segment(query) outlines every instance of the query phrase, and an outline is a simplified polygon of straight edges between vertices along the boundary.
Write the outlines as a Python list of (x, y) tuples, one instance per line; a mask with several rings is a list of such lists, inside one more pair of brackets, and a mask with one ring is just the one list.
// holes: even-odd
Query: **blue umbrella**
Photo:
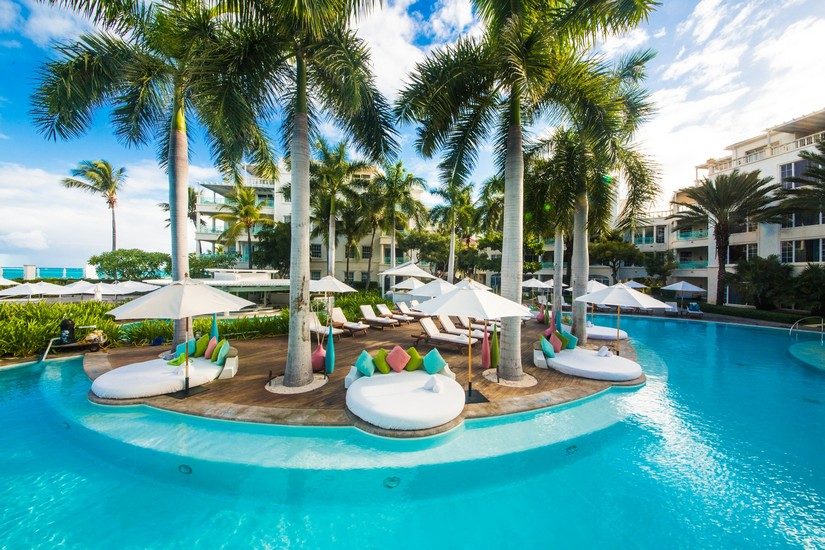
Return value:
[(335, 365), (335, 354), (333, 334), (333, 328), (330, 324), (328, 334), (326, 350), (325, 363), (325, 372), (328, 376), (333, 373)]
[(210, 333), (210, 338), (215, 338), (217, 341), (219, 338), (217, 318), (217, 314), (213, 312), (212, 319), (212, 323)]

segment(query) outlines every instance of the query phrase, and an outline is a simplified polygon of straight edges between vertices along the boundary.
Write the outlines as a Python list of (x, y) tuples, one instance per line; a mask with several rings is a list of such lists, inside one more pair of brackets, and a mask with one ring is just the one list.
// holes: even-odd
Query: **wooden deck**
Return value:
[[(354, 425), (373, 431), (381, 431), (363, 423), (346, 410), (343, 380), (358, 354), (364, 349), (372, 351), (381, 347), (389, 349), (398, 343), (405, 348), (414, 344), (419, 325), (415, 323), (383, 331), (370, 329), (366, 335), (339, 338), (336, 342), (336, 369), (327, 384), (315, 391), (294, 395), (276, 395), (263, 389), (271, 371), (273, 376), (283, 374), (287, 341), (286, 336), (236, 341), (231, 342), (239, 351), (239, 372), (234, 378), (210, 383), (206, 392), (181, 400), (163, 396), (134, 400), (103, 400), (90, 393), (90, 399), (99, 403), (117, 405), (141, 403), (178, 412), (234, 420), (295, 425)], [(474, 346), (473, 383), (474, 392), (480, 392), (489, 402), (467, 404), (462, 415), (456, 422), (432, 431), (443, 431), (467, 418), (481, 417), (513, 413), (556, 405), (583, 398), (609, 388), (613, 383), (578, 378), (532, 366), (532, 351), (544, 326), (529, 321), (522, 328), (522, 346), (524, 371), (537, 379), (538, 384), (529, 388), (506, 387), (486, 380), (481, 376), (480, 345)], [(163, 350), (157, 347), (116, 348), (107, 353), (87, 354), (85, 364), (87, 374), (92, 378), (109, 369), (156, 357)], [(466, 388), (468, 376), (466, 352), (442, 346), (438, 348), (457, 377), (457, 381)], [(422, 355), (433, 347), (421, 342), (418, 348)], [(626, 343), (621, 352), (624, 356), (633, 355), (632, 350)], [(638, 385), (644, 382), (642, 378), (621, 385)]]

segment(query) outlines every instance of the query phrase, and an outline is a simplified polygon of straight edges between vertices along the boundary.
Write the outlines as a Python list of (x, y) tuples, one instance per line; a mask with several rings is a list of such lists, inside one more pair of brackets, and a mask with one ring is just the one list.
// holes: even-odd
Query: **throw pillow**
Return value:
[(568, 349), (569, 340), (565, 335), (563, 332), (559, 332), (557, 331), (556, 333), (558, 336), (562, 344), (562, 349)]
[(217, 346), (218, 341), (215, 337), (211, 337), (209, 340), (203, 356), (208, 359), (210, 359), (214, 350)]
[(578, 342), (578, 338), (572, 334), (566, 331), (561, 331), (562, 336), (568, 340), (566, 347), (566, 349), (575, 349)]
[(387, 361), (388, 352), (382, 348), (377, 351), (373, 356), (373, 360), (375, 365), (375, 369), (384, 374), (388, 374), (391, 370), (389, 365)]
[(205, 351), (209, 343), (209, 335), (204, 333), (196, 342), (196, 347), (194, 355), (196, 357), (200, 357), (204, 356)]
[(400, 372), (405, 369), (406, 366), (410, 359), (410, 355), (402, 348), (400, 346), (396, 345), (387, 356), (386, 360), (392, 370), (396, 372)]
[(554, 332), (549, 341), (551, 343), (555, 353), (559, 353), (563, 348), (562, 342), (559, 338), (557, 332)]
[(173, 366), (178, 366), (182, 365), (185, 361), (185, 353), (180, 353), (173, 359), (167, 362), (168, 365)]
[(325, 363), (326, 351), (322, 346), (318, 343), (315, 349), (311, 355), (311, 360), (312, 368), (313, 372), (323, 372), (325, 368)]
[(216, 364), (220, 366), (224, 366), (225, 364), (226, 358), (230, 350), (230, 345), (227, 341), (220, 349), (216, 360)]
[(226, 339), (221, 339), (217, 344), (212, 353), (210, 357), (210, 361), (214, 363), (217, 359), (217, 356), (219, 352), (221, 347), (227, 343)]
[(414, 371), (422, 368), (423, 364), (423, 358), (415, 347), (411, 346), (406, 350), (410, 357), (409, 361), (405, 367), (405, 370), (410, 371)]
[(552, 326), (549, 326), (543, 333), (544, 337), (549, 338), (547, 339), (551, 338), (552, 335), (555, 330), (556, 329)]
[(372, 376), (375, 370), (375, 365), (372, 356), (365, 350), (363, 350), (355, 362), (355, 366), (358, 372), (359, 372), (364, 376)]
[(546, 358), (551, 358), (555, 357), (555, 350), (552, 344), (543, 336), (540, 340), (540, 347)]
[(441, 371), (446, 366), (446, 362), (442, 357), (437, 349), (435, 347), (423, 357), (423, 364), (425, 371), (429, 374), (435, 374)]

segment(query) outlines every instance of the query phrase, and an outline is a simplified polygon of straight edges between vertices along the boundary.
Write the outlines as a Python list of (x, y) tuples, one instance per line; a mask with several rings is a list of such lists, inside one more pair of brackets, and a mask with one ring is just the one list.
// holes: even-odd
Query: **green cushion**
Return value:
[(414, 371), (423, 368), (423, 358), (415, 347), (411, 346), (405, 351), (410, 355), (410, 359), (406, 366), (405, 365), (405, 370), (410, 371)]
[(555, 357), (555, 352), (551, 343), (547, 339), (546, 337), (542, 336), (540, 340), (540, 347), (546, 358), (551, 358)]
[(555, 333), (557, 336), (561, 341), (562, 345), (562, 349), (569, 349), (569, 339), (562, 333), (558, 331)]
[(173, 366), (179, 366), (185, 362), (186, 357), (185, 353), (180, 353), (173, 359), (169, 361), (167, 361), (167, 364)]
[(429, 374), (435, 374), (441, 371), (446, 366), (446, 362), (442, 357), (437, 349), (434, 348), (424, 356), (423, 361), (424, 370)]
[(368, 377), (372, 376), (375, 370), (375, 365), (372, 356), (365, 350), (363, 350), (356, 360), (355, 364), (356, 370), (363, 375)]
[(225, 342), (223, 346), (222, 345), (220, 349), (217, 357), (216, 362), (219, 366), (224, 366), (227, 355), (229, 353), (230, 347), (229, 343)]
[(209, 335), (204, 333), (196, 342), (196, 346), (194, 354), (194, 357), (202, 357), (208, 345), (209, 339)]
[[(572, 334), (566, 331), (560, 331), (561, 335), (567, 339), (566, 349), (575, 349), (578, 342), (578, 338)], [(563, 342), (564, 344), (564, 339)]]
[(211, 363), (212, 362), (216, 362), (219, 353), (221, 348), (223, 345), (228, 343), (226, 339), (221, 339), (215, 347), (210, 358)]
[(391, 369), (387, 362), (386, 358), (388, 354), (387, 350), (382, 348), (377, 351), (373, 356), (373, 361), (375, 365), (376, 370), (383, 374), (388, 374)]

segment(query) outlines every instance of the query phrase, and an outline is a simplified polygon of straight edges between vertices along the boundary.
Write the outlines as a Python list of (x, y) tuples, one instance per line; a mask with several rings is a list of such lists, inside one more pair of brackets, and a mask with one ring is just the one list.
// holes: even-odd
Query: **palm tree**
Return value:
[(447, 276), (447, 281), (452, 283), (454, 279), (456, 254), (456, 237), (457, 233), (462, 237), (468, 237), (472, 230), (475, 213), (471, 195), (472, 185), (456, 181), (451, 181), (439, 188), (429, 191), (442, 199), (443, 203), (433, 207), (430, 212), (430, 220), (450, 231), (450, 241)]
[(422, 178), (414, 176), (405, 169), (402, 162), (384, 163), (383, 172), (375, 180), (375, 187), (380, 197), (381, 209), (383, 213), (383, 228), (390, 232), (391, 242), (390, 262), (392, 268), (396, 267), (396, 249), (397, 229), (412, 220), (418, 225), (423, 225), (426, 217), (426, 209), (421, 201), (416, 197), (417, 191), (425, 189), (425, 182)]
[[(175, 0), (109, 2), (102, 0), (56, 0), (52, 3), (67, 7), (90, 19), (96, 26), (96, 30), (57, 47), (57, 58), (46, 63), (40, 72), (38, 86), (33, 96), (33, 113), (37, 129), (49, 139), (72, 139), (85, 133), (91, 125), (95, 108), (111, 107), (111, 124), (118, 139), (129, 146), (157, 142), (159, 161), (168, 171), (172, 253), (172, 277), (178, 280), (188, 273), (187, 233), (188, 143), (187, 131), (197, 119), (206, 133), (214, 161), (225, 174), (238, 178), (240, 161), (248, 155), (263, 171), (276, 175), (268, 141), (257, 121), (271, 103), (271, 67), (282, 65), (281, 52), (260, 45), (271, 39), (257, 29), (236, 24), (242, 13), (216, 9), (207, 1), (180, 2)], [(174, 343), (187, 339), (186, 320), (175, 321)], [(234, 2), (234, 9), (246, 11), (246, 3)]]
[[(188, 186), (187, 195), (187, 219), (193, 223), (197, 230), (198, 220), (197, 211), (198, 193), (194, 188)], [(168, 202), (161, 202), (157, 205), (163, 212), (170, 213), (170, 206)], [(170, 217), (165, 220), (165, 227), (170, 227), (171, 223)], [(199, 223), (203, 226), (207, 225), (202, 219)]]
[(266, 206), (265, 201), (259, 201), (253, 188), (242, 185), (236, 185), (232, 191), (227, 195), (229, 201), (220, 208), (221, 212), (217, 213), (213, 217), (218, 220), (224, 221), (227, 225), (226, 229), (219, 235), (218, 239), (227, 244), (231, 244), (237, 241), (238, 237), (245, 232), (249, 249), (248, 262), (249, 269), (253, 269), (252, 238), (252, 231), (255, 226), (270, 225), (274, 223), (273, 219), (264, 215), (263, 210)]
[(786, 181), (794, 184), (793, 188), (784, 188), (778, 193), (782, 203), (782, 209), (789, 213), (793, 212), (810, 214), (815, 216), (825, 211), (825, 141), (820, 141), (816, 147), (818, 152), (804, 151), (800, 152), (799, 157), (808, 161), (809, 165), (804, 174), (786, 179)]
[(504, 197), (504, 180), (503, 175), (498, 174), (489, 178), (482, 183), (479, 197), (475, 203), (476, 213), (475, 223), (479, 227), (483, 227), (487, 231), (501, 232), (503, 227)]
[[(401, 92), (396, 113), (401, 121), (419, 123), (417, 147), (426, 158), (444, 151), (441, 167), (449, 178), (465, 178), (474, 166), (481, 141), (488, 136), (494, 141), (498, 163), (504, 174), (504, 217), (502, 259), (502, 295), (517, 302), (521, 297), (523, 230), (524, 127), (550, 113), (559, 121), (574, 117), (580, 120), (605, 120), (616, 105), (610, 91), (612, 78), (597, 60), (587, 59), (581, 53), (594, 35), (608, 31), (618, 32), (632, 27), (645, 18), (654, 6), (654, 2), (616, 2), (608, 0), (532, 3), (475, 0), (474, 6), (486, 29), (483, 38), (461, 38), (454, 44), (435, 51), (416, 67), (406, 88)], [(523, 374), (521, 359), (521, 319), (505, 318), (502, 324), (500, 375), (507, 380), (520, 380)]]
[(375, 255), (376, 246), (375, 242), (378, 231), (383, 228), (385, 220), (384, 217), (384, 204), (380, 189), (376, 183), (376, 179), (372, 179), (360, 196), (360, 200), (364, 227), (369, 230), (371, 234), (370, 243), (370, 255), (368, 259), (368, 277), (365, 290), (369, 290), (372, 276), (372, 260)]
[(772, 177), (761, 178), (759, 171), (743, 172), (734, 169), (731, 173), (718, 175), (714, 179), (704, 178), (697, 185), (685, 188), (679, 191), (686, 199), (673, 202), (680, 210), (671, 216), (677, 223), (677, 229), (698, 225), (704, 227), (713, 226), (713, 234), (718, 265), (716, 294), (715, 299), (717, 304), (724, 303), (724, 293), (725, 267), (731, 231), (734, 226), (745, 223), (749, 220), (755, 222), (774, 222), (779, 220), (780, 211), (775, 207), (773, 194), (780, 189), (780, 185), (772, 183)]
[(360, 258), (360, 252), (357, 247), (358, 243), (369, 233), (369, 228), (365, 223), (364, 210), (362, 205), (358, 199), (357, 201), (339, 203), (340, 231), (345, 238), (344, 242), (346, 262), (345, 273), (348, 273), (350, 268), (350, 258)]
[(117, 235), (115, 209), (117, 202), (117, 195), (124, 185), (126, 177), (125, 168), (114, 169), (110, 163), (104, 160), (96, 160), (94, 161), (82, 161), (71, 171), (72, 177), (61, 180), (63, 187), (79, 189), (89, 193), (102, 195), (111, 211), (112, 237), (112, 251), (117, 249)]

